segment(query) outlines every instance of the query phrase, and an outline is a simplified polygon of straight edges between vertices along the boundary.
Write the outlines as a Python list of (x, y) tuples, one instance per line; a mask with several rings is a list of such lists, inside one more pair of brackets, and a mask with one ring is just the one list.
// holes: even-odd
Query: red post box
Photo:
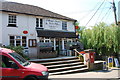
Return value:
[(94, 68), (94, 54), (95, 54), (94, 50), (90, 49), (86, 50), (84, 50), (85, 52), (85, 57), (84, 55), (85, 63), (87, 66), (89, 70), (93, 70)]
[(90, 52), (92, 53), (89, 53), (90, 57), (90, 63), (94, 63), (94, 52)]

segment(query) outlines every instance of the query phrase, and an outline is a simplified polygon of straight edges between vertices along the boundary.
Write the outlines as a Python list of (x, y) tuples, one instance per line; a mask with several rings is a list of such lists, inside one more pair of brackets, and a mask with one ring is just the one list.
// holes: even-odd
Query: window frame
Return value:
[[(9, 36), (9, 44), (14, 46), (19, 46), (19, 44), (20, 44), (20, 46), (27, 47), (27, 36), (14, 36), (14, 35), (11, 35)], [(15, 37), (12, 39), (10, 37)], [(17, 43), (17, 41), (21, 43)], [(14, 42), (11, 44), (12, 41)], [(23, 37), (26, 37), (23, 39)], [(18, 39), (17, 37), (19, 37)], [(13, 40), (11, 41), (11, 40)], [(24, 45), (26, 45), (24, 46)], [(24, 42), (23, 41), (24, 41)], [(18, 44), (18, 45), (17, 45)]]
[(8, 27), (17, 27), (17, 15), (15, 14), (8, 14)]
[(43, 30), (43, 18), (36, 18), (36, 28), (42, 28)]
[(66, 21), (62, 21), (62, 30), (67, 30), (67, 22)]
[(29, 39), (28, 42), (29, 47), (37, 47), (37, 40), (35, 39)]

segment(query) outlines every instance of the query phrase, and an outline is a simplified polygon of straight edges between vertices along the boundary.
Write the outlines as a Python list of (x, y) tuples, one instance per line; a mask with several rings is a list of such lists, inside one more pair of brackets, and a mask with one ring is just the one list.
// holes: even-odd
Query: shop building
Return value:
[(2, 19), (0, 22), (1, 26), (0, 27), (0, 44), (3, 45), (8, 46), (6, 45), (23, 46), (25, 49), (25, 54), (29, 56), (31, 58), (41, 58), (42, 55), (44, 57), (49, 56), (47, 57), (51, 56), (47, 54), (57, 54), (53, 56), (65, 55), (68, 56), (71, 52), (68, 48), (70, 45), (70, 43), (76, 43), (76, 38), (77, 38), (76, 34), (75, 25), (76, 20), (50, 11), (44, 9), (36, 6), (24, 4), (12, 2), (2, 2), (2, 7), (0, 10), (0, 19)]
[(120, 28), (120, 0), (118, 3), (118, 25)]

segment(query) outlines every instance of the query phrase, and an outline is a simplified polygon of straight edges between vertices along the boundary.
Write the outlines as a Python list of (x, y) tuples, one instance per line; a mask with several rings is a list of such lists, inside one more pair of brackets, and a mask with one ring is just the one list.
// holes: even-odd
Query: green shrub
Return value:
[(28, 60), (29, 58), (23, 54), (23, 52), (24, 48), (21, 46), (14, 46), (10, 45), (8, 46), (4, 46), (4, 48), (10, 49), (15, 51), (17, 53), (23, 57)]

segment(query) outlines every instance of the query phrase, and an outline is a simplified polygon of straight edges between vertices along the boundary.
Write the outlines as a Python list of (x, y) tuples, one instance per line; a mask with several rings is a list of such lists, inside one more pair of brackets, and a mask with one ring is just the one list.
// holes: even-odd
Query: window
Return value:
[(8, 57), (3, 55), (0, 55), (1, 58), (2, 56), (2, 60), (0, 62), (1, 63), (0, 67), (7, 68), (12, 68), (12, 64), (15, 63), (15, 62)]
[(36, 28), (43, 28), (43, 19), (37, 18), (36, 19)]
[(67, 30), (67, 22), (63, 21), (62, 22), (62, 30)]
[(37, 40), (35, 39), (29, 39), (29, 47), (36, 47), (37, 45)]
[(51, 41), (51, 39), (49, 38), (41, 38), (40, 37), (39, 42), (44, 43), (50, 43)]
[(27, 61), (21, 56), (17, 53), (9, 53), (12, 57), (18, 61), (21, 65), (26, 66), (30, 64), (28, 61)]
[(26, 42), (27, 43), (26, 39), (27, 40), (26, 36), (10, 36), (10, 45), (17, 46), (21, 46), (26, 47), (27, 46)]
[(45, 37), (44, 42), (47, 43), (51, 42), (50, 38), (46, 38)]
[(8, 20), (8, 27), (16, 27), (16, 23), (17, 19), (16, 20), (16, 15), (10, 14), (9, 13)]

